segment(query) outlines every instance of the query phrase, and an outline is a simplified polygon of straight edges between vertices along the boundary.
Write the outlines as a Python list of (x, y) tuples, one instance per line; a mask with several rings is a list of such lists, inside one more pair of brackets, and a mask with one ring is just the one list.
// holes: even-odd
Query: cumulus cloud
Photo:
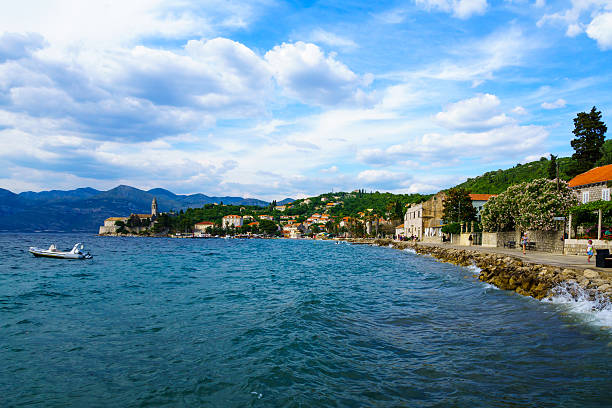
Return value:
[(488, 6), (487, 0), (415, 0), (415, 3), (429, 10), (434, 9), (446, 12), (452, 12), (453, 16), (462, 19), (466, 19), (474, 15), (480, 15), (484, 14)]
[(593, 18), (593, 19), (586, 28), (586, 32), (589, 37), (597, 41), (599, 47), (603, 50), (612, 49), (612, 12), (608, 12), (606, 13), (599, 14)]
[(448, 129), (455, 130), (486, 130), (511, 123), (512, 119), (497, 111), (500, 102), (497, 96), (490, 94), (484, 94), (448, 105), (444, 111), (438, 113), (435, 117), (436, 121), (442, 126)]
[(540, 126), (522, 126), (514, 124), (480, 132), (458, 132), (449, 134), (435, 133), (428, 133), (401, 144), (392, 145), (384, 149), (377, 148), (360, 150), (357, 155), (358, 160), (371, 165), (386, 165), (400, 161), (411, 160), (418, 160), (439, 165), (451, 160), (475, 158), (480, 162), (486, 162), (500, 158), (521, 157), (543, 143), (548, 136), (546, 129)]
[(5, 33), (0, 35), (0, 63), (10, 60), (23, 58), (29, 56), (35, 51), (43, 48), (45, 44), (44, 38), (40, 34), (34, 33), (21, 34), (19, 33)]
[(368, 85), (371, 79), (361, 77), (353, 72), (344, 64), (336, 59), (336, 55), (333, 53), (326, 55), (316, 44), (297, 42), (292, 44), (286, 43), (276, 46), (265, 54), (265, 58), (268, 63), (278, 83), (284, 90), (288, 96), (295, 98), (305, 103), (320, 105), (327, 105), (336, 104), (356, 99), (360, 94), (359, 87)]
[(566, 106), (566, 102), (565, 100), (560, 98), (553, 102), (545, 102), (541, 104), (542, 108), (549, 110), (562, 108)]
[(586, 31), (588, 37), (596, 41), (598, 45), (603, 51), (612, 48), (612, 3), (608, 0), (572, 0), (570, 8), (550, 14), (546, 14), (536, 23), (540, 27), (546, 24), (561, 25), (566, 27), (566, 35), (569, 37), (574, 37)]

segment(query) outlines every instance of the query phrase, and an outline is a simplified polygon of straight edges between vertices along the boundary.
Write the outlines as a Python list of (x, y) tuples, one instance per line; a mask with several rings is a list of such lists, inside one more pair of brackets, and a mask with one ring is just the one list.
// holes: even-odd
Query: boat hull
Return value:
[(37, 248), (30, 248), (29, 251), (34, 257), (41, 257), (61, 259), (90, 259), (92, 255), (86, 254), (86, 255), (78, 253), (64, 252), (59, 251), (55, 252), (46, 250), (42, 250)]

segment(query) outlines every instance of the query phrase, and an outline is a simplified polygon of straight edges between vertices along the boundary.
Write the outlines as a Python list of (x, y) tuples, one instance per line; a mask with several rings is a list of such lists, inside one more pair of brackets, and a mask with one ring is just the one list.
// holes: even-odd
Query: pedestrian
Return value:
[(524, 232), (521, 239), (521, 243), (524, 256), (526, 253), (526, 246), (528, 241), (528, 237), (526, 233), (527, 232)]
[(586, 251), (588, 256), (587, 262), (590, 263), (590, 260), (593, 255), (593, 249), (592, 240), (588, 240), (588, 243)]
[(468, 239), (469, 241), (469, 245), (472, 246), (473, 238), (474, 237), (470, 234)]

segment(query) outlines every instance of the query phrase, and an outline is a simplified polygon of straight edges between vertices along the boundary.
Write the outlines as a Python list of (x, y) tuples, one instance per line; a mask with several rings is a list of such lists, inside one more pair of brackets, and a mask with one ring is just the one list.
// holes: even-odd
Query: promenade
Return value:
[(519, 248), (514, 249), (494, 247), (470, 246), (466, 246), (447, 244), (438, 244), (418, 242), (417, 245), (422, 246), (449, 248), (475, 251), (484, 253), (503, 254), (517, 258), (526, 263), (535, 264), (541, 264), (564, 268), (583, 269), (592, 269), (598, 271), (603, 277), (612, 278), (612, 268), (599, 268), (595, 266), (595, 255), (591, 259), (591, 263), (587, 263), (587, 256), (567, 255), (536, 251), (526, 251), (525, 256)]

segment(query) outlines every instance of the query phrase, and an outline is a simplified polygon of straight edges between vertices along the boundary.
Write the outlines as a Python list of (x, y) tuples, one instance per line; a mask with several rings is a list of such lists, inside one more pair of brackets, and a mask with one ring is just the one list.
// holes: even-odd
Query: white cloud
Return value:
[(612, 49), (612, 12), (608, 12), (596, 15), (586, 28), (586, 32), (589, 37), (597, 41), (599, 47), (603, 50)]
[(437, 122), (442, 126), (448, 129), (455, 130), (486, 130), (511, 123), (513, 120), (497, 110), (500, 104), (500, 102), (496, 95), (484, 94), (448, 105), (444, 111), (438, 113), (435, 117)]
[(353, 72), (345, 65), (336, 59), (334, 53), (327, 55), (315, 44), (300, 42), (290, 44), (284, 43), (267, 52), (265, 56), (277, 81), (287, 95), (306, 103), (325, 105), (335, 104), (347, 101), (355, 100), (360, 96), (359, 87), (369, 84), (368, 78), (359, 76)]
[(309, 37), (310, 41), (314, 43), (319, 43), (328, 45), (333, 47), (337, 47), (347, 49), (357, 48), (357, 44), (352, 40), (348, 38), (345, 38), (331, 32), (326, 31), (320, 28), (316, 28), (318, 29), (313, 30)]
[(442, 59), (432, 66), (420, 71), (408, 73), (405, 77), (422, 77), (426, 78), (456, 81), (471, 81), (475, 85), (480, 85), (486, 80), (494, 79), (494, 73), (509, 67), (524, 66), (526, 57), (544, 45), (537, 39), (526, 37), (520, 28), (513, 27), (495, 32), (483, 38), (479, 38), (470, 42), (458, 44), (453, 44), (449, 51), (451, 58)]
[(257, 10), (267, 1), (213, 0), (201, 1), (189, 3), (182, 0), (134, 0), (126, 1), (116, 0), (94, 1), (54, 0), (23, 0), (16, 2), (4, 2), (0, 16), (0, 27), (7, 31), (20, 32), (38, 32), (55, 46), (64, 47), (80, 44), (90, 46), (132, 45), (134, 41), (144, 37), (182, 38), (189, 37), (212, 36), (218, 29), (246, 27), (257, 15)]
[[(554, 13), (544, 15), (537, 23), (538, 27), (548, 24), (567, 25), (566, 36), (573, 37), (585, 32), (589, 38), (594, 39), (602, 50), (612, 49), (612, 4), (609, 0), (572, 0), (570, 8)], [(582, 16), (587, 15), (587, 20)], [(590, 17), (590, 22), (587, 21)]]
[(525, 115), (528, 113), (526, 109), (524, 107), (520, 106), (516, 106), (516, 107), (512, 109), (512, 112), (517, 115)]
[(560, 98), (553, 102), (545, 102), (541, 104), (542, 108), (549, 110), (562, 108), (566, 106), (566, 104), (567, 104), (565, 100)]
[(484, 14), (488, 6), (487, 0), (415, 0), (415, 3), (422, 6), (428, 10), (435, 9), (446, 12), (452, 12), (453, 16), (462, 19), (466, 19), (474, 15), (480, 15)]

